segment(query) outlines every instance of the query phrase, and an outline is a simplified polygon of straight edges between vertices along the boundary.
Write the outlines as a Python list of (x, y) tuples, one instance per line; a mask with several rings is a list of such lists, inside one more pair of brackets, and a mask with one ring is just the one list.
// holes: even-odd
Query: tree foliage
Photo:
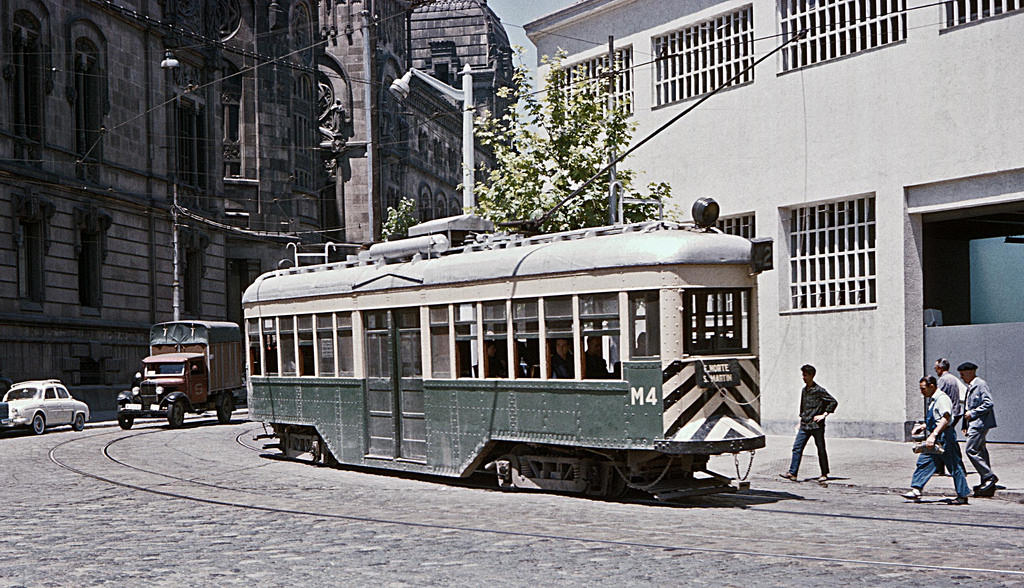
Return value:
[(419, 222), (415, 216), (415, 201), (411, 198), (401, 198), (397, 209), (390, 206), (387, 209), (387, 215), (381, 229), (382, 239), (386, 241), (405, 238), (408, 236), (408, 229)]
[[(620, 103), (608, 111), (606, 78), (570, 82), (569, 70), (563, 66), (564, 51), (552, 58), (544, 57), (542, 61), (550, 66), (544, 81), (544, 92), (534, 92), (528, 70), (521, 65), (516, 68), (511, 86), (498, 91), (518, 105), (498, 118), (486, 116), (478, 120), (476, 135), (481, 144), (493, 150), (497, 164), (476, 187), (477, 212), (498, 224), (536, 218), (551, 209), (607, 164), (610, 146), (619, 154), (627, 150), (635, 124), (631, 121), (626, 104)], [(538, 229), (547, 232), (606, 225), (608, 221), (608, 180), (607, 176), (594, 181), (582, 192), (555, 211)], [(620, 162), (617, 166), (617, 178), (626, 197), (640, 197), (667, 200), (670, 187), (664, 183), (648, 185), (647, 194), (640, 194), (633, 185), (636, 174)], [(625, 206), (625, 220), (630, 223), (657, 217), (659, 207), (649, 204)]]

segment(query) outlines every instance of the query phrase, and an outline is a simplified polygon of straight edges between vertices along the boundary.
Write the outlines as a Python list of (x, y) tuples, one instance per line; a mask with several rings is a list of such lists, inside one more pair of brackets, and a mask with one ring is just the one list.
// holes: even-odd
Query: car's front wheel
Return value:
[(119, 415), (117, 420), (119, 425), (123, 430), (127, 430), (131, 429), (134, 423), (134, 417), (125, 415)]
[(73, 421), (72, 426), (75, 431), (80, 431), (84, 430), (85, 426), (85, 417), (83, 413), (76, 413)]
[(40, 435), (44, 433), (46, 427), (45, 418), (42, 413), (36, 413), (33, 419), (31, 424), (32, 430), (35, 435)]

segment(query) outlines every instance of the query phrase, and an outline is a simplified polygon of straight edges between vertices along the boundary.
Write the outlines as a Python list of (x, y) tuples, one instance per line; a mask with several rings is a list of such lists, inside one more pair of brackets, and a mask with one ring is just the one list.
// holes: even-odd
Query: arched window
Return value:
[(40, 164), (43, 133), (43, 104), (42, 77), (43, 47), (41, 41), (42, 26), (40, 20), (28, 11), (21, 10), (14, 13), (11, 34), (13, 53), (11, 57), (12, 74), (11, 85), (11, 119), (15, 139), (15, 158), (24, 160), (23, 163), (36, 165)]
[(433, 198), (430, 190), (427, 185), (424, 184), (420, 186), (419, 195), (417, 201), (418, 217), (421, 222), (432, 219), (431, 214), (433, 212), (431, 204)]
[(101, 158), (101, 129), (103, 116), (103, 76), (101, 55), (99, 49), (93, 41), (85, 37), (78, 37), (74, 42), (73, 99), (74, 121), (73, 126), (75, 151), (81, 162), (77, 167), (77, 177), (94, 181), (99, 181), (99, 170), (98, 163)]
[(439, 194), (436, 198), (435, 203), (434, 218), (443, 218), (447, 216), (447, 198), (443, 194)]

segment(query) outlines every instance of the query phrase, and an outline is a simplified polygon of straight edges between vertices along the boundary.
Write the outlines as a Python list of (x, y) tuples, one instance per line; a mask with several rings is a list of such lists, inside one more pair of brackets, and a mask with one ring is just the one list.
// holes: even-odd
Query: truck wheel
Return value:
[(124, 430), (128, 430), (132, 428), (134, 421), (134, 417), (125, 415), (119, 415), (117, 419), (120, 427)]
[(179, 401), (172, 403), (168, 408), (168, 413), (167, 417), (170, 427), (175, 428), (182, 427), (184, 420), (185, 406), (183, 402)]
[(75, 431), (80, 431), (84, 430), (85, 426), (85, 418), (83, 413), (76, 413), (72, 422), (72, 426)]
[(234, 410), (234, 401), (232, 393), (225, 393), (220, 396), (217, 405), (217, 416), (219, 424), (230, 424), (231, 416)]
[(35, 435), (40, 435), (44, 433), (46, 426), (45, 422), (45, 418), (42, 413), (36, 413), (33, 418), (31, 425), (32, 430)]

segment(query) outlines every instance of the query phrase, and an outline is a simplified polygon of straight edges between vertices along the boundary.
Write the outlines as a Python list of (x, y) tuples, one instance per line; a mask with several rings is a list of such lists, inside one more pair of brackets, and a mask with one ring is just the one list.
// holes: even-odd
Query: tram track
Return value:
[[(1024, 571), (1014, 569), (936, 565), (882, 559), (833, 556), (751, 549), (741, 549), (669, 542), (624, 540), (473, 526), (329, 512), (313, 509), (279, 507), (252, 501), (215, 498), (155, 487), (95, 473), (62, 459), (60, 449), (73, 443), (85, 441), (121, 431), (107, 431), (94, 435), (69, 439), (51, 448), (48, 455), (51, 462), (63, 469), (106, 484), (164, 497), (221, 507), (296, 516), (423, 529), (480, 534), (512, 538), (566, 542), (714, 555), (759, 557), (797, 561), (937, 571), (970, 574), (991, 574), (1024, 578)], [(266, 496), (265, 492), (205, 482), (192, 478), (179, 476), (133, 465), (112, 455), (110, 448), (125, 440), (166, 431), (162, 427), (121, 436), (104, 443), (101, 452), (106, 460), (129, 470), (211, 490)], [(812, 513), (789, 509), (754, 508), (755, 512), (775, 515), (836, 516), (868, 521), (895, 524), (949, 524), (935, 521), (837, 513)], [(250, 427), (234, 436), (237, 445), (254, 452), (264, 452), (263, 448), (246, 443), (243, 439), (259, 429)], [(687, 534), (694, 541), (727, 539), (720, 535), (709, 537)], [(994, 528), (1024, 531), (1024, 527), (997, 524)], [(736, 542), (750, 543), (755, 538), (735, 537)], [(799, 544), (813, 548), (817, 544), (804, 539)], [(872, 546), (853, 546), (863, 551)], [(644, 504), (648, 501), (630, 501), (636, 504)], [(781, 540), (782, 543), (796, 543), (791, 540)]]

